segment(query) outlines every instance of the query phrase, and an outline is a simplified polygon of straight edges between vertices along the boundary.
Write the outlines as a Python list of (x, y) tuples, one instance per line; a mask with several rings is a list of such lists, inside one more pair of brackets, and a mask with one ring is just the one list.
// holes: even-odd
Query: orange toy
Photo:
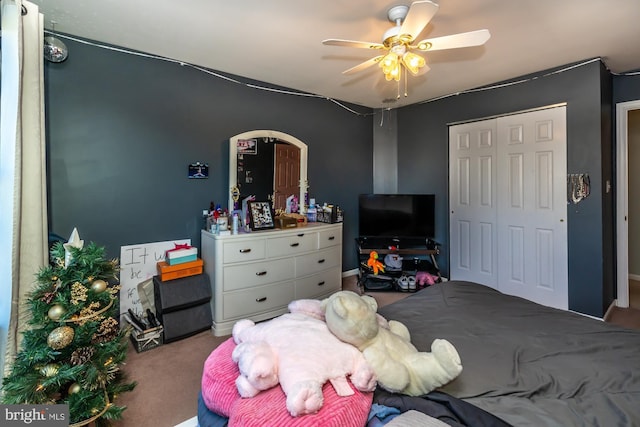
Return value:
[(367, 262), (367, 265), (373, 269), (374, 275), (378, 275), (378, 272), (383, 272), (383, 274), (385, 270), (384, 268), (384, 264), (379, 261), (378, 260), (379, 256), (377, 252), (375, 251), (370, 251), (370, 256)]

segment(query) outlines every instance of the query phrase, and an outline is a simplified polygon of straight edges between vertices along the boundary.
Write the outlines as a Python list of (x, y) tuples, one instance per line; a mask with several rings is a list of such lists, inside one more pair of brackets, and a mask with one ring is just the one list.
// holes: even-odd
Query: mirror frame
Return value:
[(237, 186), (237, 140), (260, 138), (273, 138), (294, 145), (300, 149), (300, 158), (299, 207), (301, 214), (306, 214), (306, 199), (308, 187), (307, 173), (308, 155), (308, 148), (306, 144), (300, 140), (288, 134), (273, 130), (253, 130), (233, 136), (229, 139), (229, 199), (228, 206), (229, 212), (233, 211), (234, 204), (233, 197), (233, 191)]

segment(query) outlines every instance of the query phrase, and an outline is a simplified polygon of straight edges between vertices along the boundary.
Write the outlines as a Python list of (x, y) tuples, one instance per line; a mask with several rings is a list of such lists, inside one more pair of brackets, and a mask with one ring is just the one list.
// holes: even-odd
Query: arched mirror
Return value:
[(298, 197), (301, 213), (305, 213), (305, 200), (308, 187), (307, 174), (307, 158), (308, 152), (307, 145), (298, 139), (285, 133), (271, 130), (255, 130), (236, 135), (230, 138), (229, 177), (230, 194), (229, 199), (229, 210), (241, 209), (242, 200), (250, 195), (254, 195), (258, 201), (271, 200), (274, 209), (286, 209), (286, 198), (294, 194)]

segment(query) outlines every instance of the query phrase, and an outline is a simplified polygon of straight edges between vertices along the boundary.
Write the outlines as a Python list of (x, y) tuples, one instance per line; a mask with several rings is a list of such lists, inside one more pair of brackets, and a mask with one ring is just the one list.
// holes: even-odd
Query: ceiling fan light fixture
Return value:
[(398, 56), (394, 52), (390, 52), (380, 61), (379, 66), (381, 67), (387, 81), (394, 80), (399, 81), (401, 74), (401, 63)]
[(402, 62), (407, 69), (414, 75), (417, 75), (421, 68), (425, 66), (426, 62), (423, 57), (412, 52), (406, 52), (402, 57)]
[[(408, 74), (416, 75), (430, 71), (425, 58), (418, 53), (429, 51), (462, 48), (482, 45), (491, 37), (488, 30), (479, 30), (443, 36), (417, 41), (416, 38), (421, 34), (440, 7), (432, 0), (414, 0), (409, 7), (402, 5), (389, 8), (387, 18), (396, 25), (383, 33), (382, 43), (377, 43), (338, 39), (325, 39), (322, 44), (328, 45), (381, 50), (385, 51), (378, 55), (344, 71), (343, 74), (350, 74), (361, 71), (376, 64), (381, 68), (387, 81), (395, 80), (397, 82), (401, 80), (404, 68), (405, 89), (404, 93), (407, 97)], [(400, 97), (400, 85), (398, 82), (398, 98)]]

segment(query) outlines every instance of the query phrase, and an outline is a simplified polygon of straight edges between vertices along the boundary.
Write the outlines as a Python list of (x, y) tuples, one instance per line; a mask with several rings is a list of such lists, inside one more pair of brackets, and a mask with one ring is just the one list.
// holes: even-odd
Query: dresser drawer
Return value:
[(339, 265), (341, 258), (341, 247), (335, 247), (304, 255), (295, 258), (295, 267), (296, 277), (301, 277), (323, 271)]
[(243, 262), (265, 259), (265, 239), (255, 239), (253, 240), (235, 241), (223, 242), (223, 264)]
[(240, 289), (293, 279), (295, 270), (295, 263), (293, 258), (284, 258), (275, 260), (234, 265), (226, 266), (223, 267), (223, 292)]
[(318, 233), (319, 237), (319, 249), (323, 249), (329, 247), (338, 245), (342, 245), (342, 228), (334, 228), (336, 229), (321, 231)]
[(235, 292), (225, 293), (223, 296), (223, 315), (224, 319), (242, 318), (259, 314), (279, 308), (286, 308), (290, 301), (294, 300), (294, 281), (288, 281), (290, 282), (278, 283)]
[(339, 267), (335, 267), (333, 268), (311, 276), (309, 276), (296, 280), (295, 293), (295, 299), (312, 299), (335, 292), (340, 290), (342, 286), (341, 277), (341, 272)]
[(306, 232), (301, 229), (299, 233), (281, 237), (267, 239), (267, 248), (266, 253), (269, 258), (277, 257), (281, 256), (294, 255), (311, 251), (316, 250), (318, 243), (318, 232)]

